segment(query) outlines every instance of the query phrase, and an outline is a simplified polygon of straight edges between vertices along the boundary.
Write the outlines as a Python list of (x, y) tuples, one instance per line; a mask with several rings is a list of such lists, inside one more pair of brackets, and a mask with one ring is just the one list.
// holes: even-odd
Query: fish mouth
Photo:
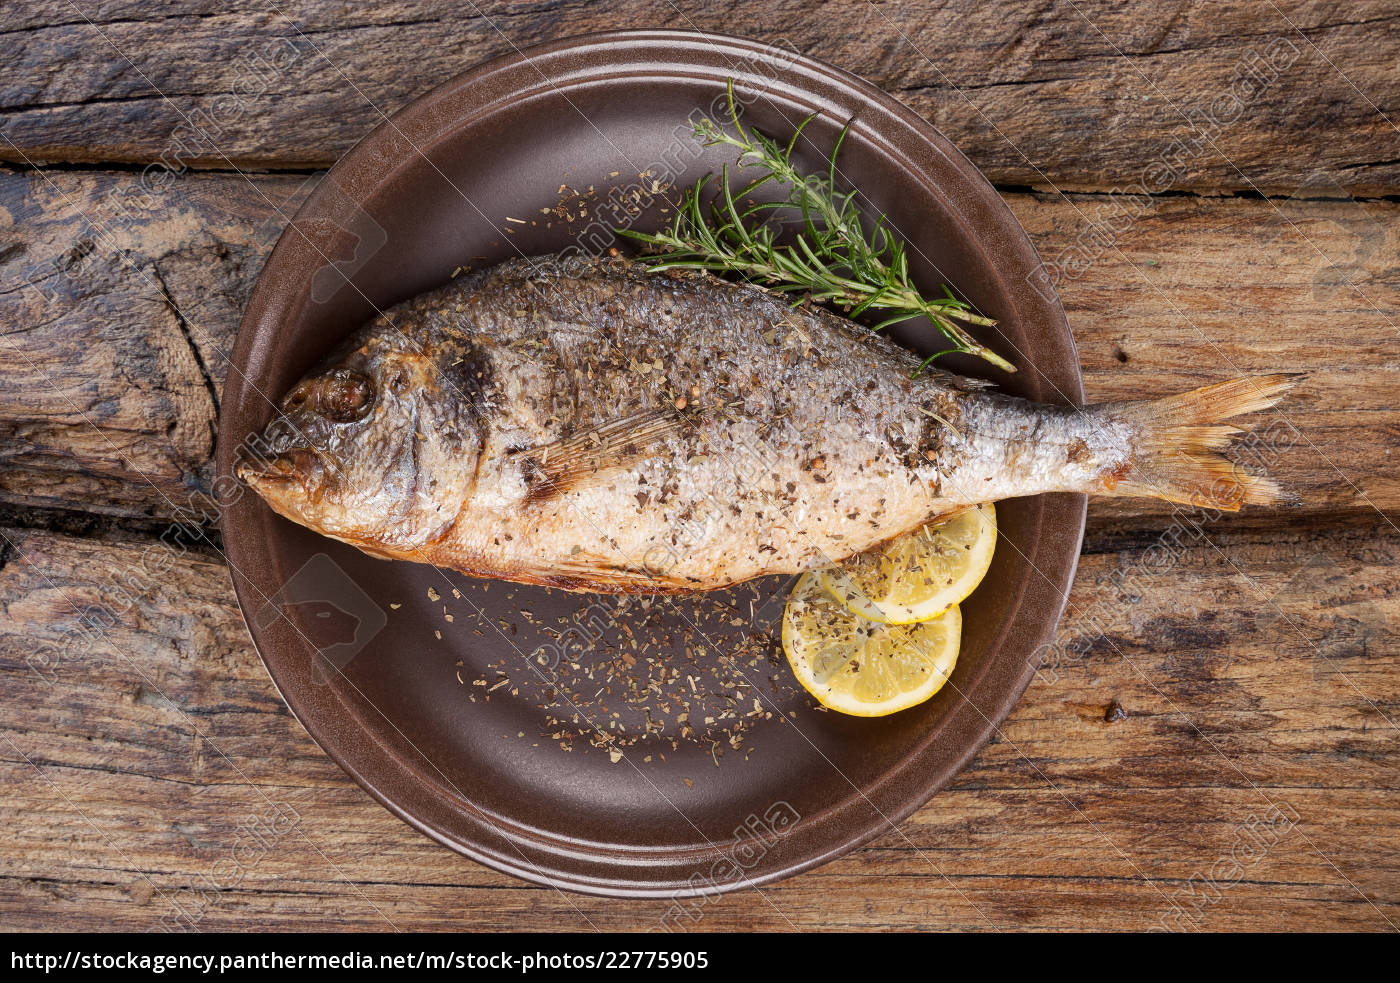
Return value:
[(269, 455), (258, 455), (246, 448), (240, 448), (235, 461), (234, 472), (239, 479), (252, 486), (285, 485), (294, 482), (305, 488), (323, 470), (320, 454), (313, 447), (297, 446)]

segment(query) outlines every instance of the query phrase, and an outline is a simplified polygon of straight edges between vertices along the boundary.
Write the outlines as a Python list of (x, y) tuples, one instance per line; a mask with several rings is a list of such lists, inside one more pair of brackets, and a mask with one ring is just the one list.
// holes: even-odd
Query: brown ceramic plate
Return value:
[[(923, 706), (881, 719), (853, 719), (819, 711), (793, 684), (773, 639), (788, 584), (775, 578), (668, 607), (478, 581), (421, 565), (376, 560), (278, 518), (254, 496), (231, 491), (222, 526), (238, 598), (269, 673), (306, 730), (370, 793), (411, 824), (469, 857), (530, 880), (598, 894), (654, 896), (706, 893), (768, 882), (827, 861), (885, 832), (920, 806), (981, 748), (1033, 676), (1033, 660), (1057, 623), (1076, 564), (1086, 508), (1081, 496), (1040, 496), (999, 505), (1002, 541), (989, 577), (965, 605), (964, 647), (950, 684)], [(235, 488), (230, 469), (236, 445), (265, 427), (282, 395), (320, 356), (373, 312), (444, 282), (459, 268), (568, 248), (607, 225), (606, 191), (668, 176), (685, 185), (727, 159), (688, 140), (687, 116), (712, 105), (732, 77), (751, 124), (785, 136), (808, 114), (818, 113), (803, 160), (814, 166), (849, 119), (841, 171), (910, 240), (917, 277), (930, 288), (946, 280), (982, 311), (1000, 319), (1004, 335), (987, 339), (1021, 371), (995, 379), (1006, 391), (1053, 403), (1082, 399), (1076, 352), (1057, 298), (1032, 286), (1037, 254), (1011, 213), (977, 170), (931, 126), (870, 84), (814, 60), (743, 40), (679, 31), (637, 31), (577, 38), (499, 59), (453, 79), (395, 114), (348, 153), (310, 195), (270, 256), (241, 325), (223, 401), (218, 459), (222, 488)], [(596, 197), (564, 204), (573, 221), (542, 213), (560, 202), (562, 184)], [(937, 343), (930, 331), (910, 327), (899, 340), (921, 351)], [(587, 737), (590, 721), (618, 739), (616, 747), (598, 749)], [(654, 207), (636, 219), (641, 228), (661, 221)]]

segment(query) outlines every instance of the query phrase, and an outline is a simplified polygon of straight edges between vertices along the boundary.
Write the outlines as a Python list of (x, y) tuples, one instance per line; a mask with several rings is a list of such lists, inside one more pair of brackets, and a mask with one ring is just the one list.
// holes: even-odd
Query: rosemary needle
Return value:
[[(843, 129), (831, 152), (825, 174), (802, 174), (791, 157), (803, 131), (815, 116), (805, 118), (785, 145), (740, 122), (731, 82), (728, 89), (731, 132), (705, 116), (692, 122), (693, 133), (708, 146), (725, 145), (737, 149), (736, 169), (753, 169), (760, 173), (735, 195), (730, 185), (728, 164), (722, 168), (716, 193), (706, 195), (715, 175), (707, 175), (685, 194), (669, 228), (654, 234), (619, 228), (617, 232), (651, 248), (639, 258), (653, 270), (688, 269), (735, 275), (783, 293), (792, 293), (837, 306), (853, 318), (868, 313), (883, 315), (871, 328), (876, 331), (919, 317), (925, 317), (946, 336), (951, 347), (925, 359), (915, 374), (943, 354), (971, 353), (1011, 373), (1016, 367), (973, 338), (962, 325), (994, 326), (996, 321), (976, 314), (944, 284), (942, 297), (925, 297), (911, 281), (905, 243), (892, 233), (883, 214), (866, 231), (854, 191), (841, 191), (836, 184), (836, 160), (849, 128)], [(748, 196), (770, 182), (787, 188), (784, 200), (753, 203)], [(801, 217), (801, 227), (789, 241), (779, 242), (780, 221), (795, 212)]]

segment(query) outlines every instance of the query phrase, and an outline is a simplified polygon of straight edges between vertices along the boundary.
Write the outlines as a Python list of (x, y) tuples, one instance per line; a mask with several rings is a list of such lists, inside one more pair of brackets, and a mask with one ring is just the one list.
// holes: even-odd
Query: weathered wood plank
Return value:
[(0, 305), (0, 498), (40, 508), (73, 505), (93, 512), (131, 517), (170, 516), (208, 488), (219, 392), (241, 312), (270, 246), (307, 189), (305, 177), (262, 177), (255, 185), (221, 176), (187, 175), (176, 190), (158, 196), (144, 193), (135, 174), (31, 173), (5, 176), (0, 194), (0, 224), (6, 227)]
[[(0, 461), (0, 505), (81, 509), (127, 518), (168, 517), (208, 491), (215, 392), (221, 388), (240, 312), (272, 241), (315, 178), (189, 174), (157, 196), (141, 196), (133, 173), (59, 172), (0, 174), (0, 208), (8, 245), (0, 256)], [(1091, 400), (1162, 395), (1236, 374), (1296, 370), (1310, 374), (1280, 410), (1255, 419), (1266, 437), (1241, 457), (1268, 466), (1303, 499), (1296, 516), (1363, 517), (1400, 508), (1400, 433), (1392, 422), (1400, 398), (1396, 337), (1400, 326), (1400, 203), (1009, 194), (1007, 199), (1054, 270), (1078, 344)], [(1162, 527), (1175, 513), (1163, 504), (1135, 501), (1095, 503), (1096, 521), (1108, 526)]]
[[(1228, 377), (1270, 371), (1298, 371), (1308, 375), (1280, 407), (1251, 419), (1258, 432), (1235, 453), (1238, 460), (1265, 467), (1302, 499), (1295, 518), (1396, 510), (1400, 462), (1393, 411), (1400, 393), (1400, 207), (1381, 201), (1154, 199), (1115, 196), (1011, 196), (1006, 199), (1031, 235), (1058, 286), (1076, 340), (1090, 401), (1129, 399), (1177, 391)], [(1101, 501), (1093, 509), (1103, 520), (1170, 514), (1156, 502)]]
[[(675, 6), (669, 0), (498, 2), (467, 7), (441, 0), (403, 0), (350, 7), (328, 0), (275, 4), (204, 0), (176, 5), (85, 0), (79, 3), (27, 2), (9, 5), (0, 51), (8, 70), (0, 84), (0, 160), (168, 162), (180, 167), (303, 167), (328, 165), (395, 108), (475, 63), (541, 41), (610, 28), (665, 25), (712, 30), (790, 46), (864, 76), (934, 122), (997, 183), (1101, 191), (1152, 182), (1151, 191), (1256, 188), (1287, 195), (1319, 170), (1353, 193), (1388, 193), (1400, 188), (1396, 122), (1400, 114), (1394, 68), (1400, 48), (1400, 15), (1383, 0), (1322, 4), (1292, 0), (1262, 5), (1243, 0), (1130, 5), (1105, 1), (906, 4), (775, 2)], [(191, 135), (191, 119), (209, 134), (207, 140)]]
[[(8, 6), (0, 40), (0, 162), (121, 163), (125, 168), (0, 174), (0, 778), (10, 847), (0, 857), (0, 923), (19, 928), (149, 928), (182, 921), (218, 929), (648, 929), (668, 924), (699, 929), (1010, 928), (1393, 929), (1400, 921), (1400, 792), (1394, 775), (1400, 702), (1398, 566), (1400, 491), (1394, 419), (1400, 305), (1398, 13), (1386, 2), (972, 4), (730, 3), (681, 10), (662, 0), (495, 2), (474, 17), (441, 0), (396, 0), (381, 4), (23, 0)], [(1063, 629), (1039, 677), (988, 748), (911, 821), (852, 856), (785, 883), (700, 905), (693, 923), (663, 902), (599, 901), (536, 888), (463, 860), (410, 830), (353, 785), (292, 720), (255, 657), (214, 551), (175, 554), (148, 535), (206, 493), (217, 403), (238, 318), (268, 249), (315, 176), (202, 173), (182, 169), (315, 168), (333, 161), (389, 111), (482, 58), (571, 33), (652, 23), (702, 27), (788, 44), (866, 76), (933, 121), (1003, 186), (1196, 193), (1191, 196), (1005, 194), (1059, 281), (1094, 400), (1162, 394), (1238, 371), (1309, 371), (1253, 453), (1303, 496), (1301, 509), (1220, 519), (1139, 502), (1099, 502)], [(163, 157), (183, 173), (163, 195), (138, 194), (140, 167)], [(107, 612), (106, 641), (90, 649), (62, 645), (79, 619)], [(188, 114), (216, 127), (213, 146), (180, 132)], [(1239, 107), (1218, 100), (1253, 71)], [(1228, 197), (1242, 187), (1281, 196), (1267, 202)]]
[[(1400, 534), (1381, 524), (1298, 544), (1242, 533), (1084, 556), (1059, 647), (988, 749), (909, 822), (850, 857), (762, 891), (724, 897), (699, 907), (697, 928), (1108, 928), (1386, 929), (1400, 919), (1400, 793), (1393, 770), (1400, 707)], [(35, 530), (5, 529), (6, 563), (0, 571), (0, 684), (7, 709), (0, 723), (0, 768), (7, 791), (0, 814), (12, 844), (0, 862), (0, 919), (14, 927), (150, 928), (180, 904), (206, 928), (649, 929), (668, 913), (668, 903), (602, 901), (531, 887), (461, 859), (400, 823), (353, 786), (290, 719), (250, 647), (217, 558), (174, 554), (148, 540), (73, 538)], [(87, 652), (45, 655), (76, 624), (76, 610), (102, 604), (112, 613), (106, 637)], [(227, 864), (250, 817), (275, 808), (297, 820), (245, 858), (235, 881)], [(1104, 715), (1115, 702), (1127, 713), (1114, 722)]]

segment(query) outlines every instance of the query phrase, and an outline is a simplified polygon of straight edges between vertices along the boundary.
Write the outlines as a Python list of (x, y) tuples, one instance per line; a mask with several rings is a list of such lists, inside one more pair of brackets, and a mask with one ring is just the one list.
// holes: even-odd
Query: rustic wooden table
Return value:
[[(0, 925), (29, 928), (655, 929), (671, 906), (569, 896), (494, 873), (433, 844), (374, 803), (323, 754), (288, 713), (254, 653), (233, 599), (213, 523), (172, 511), (208, 491), (219, 393), (241, 310), (275, 235), (323, 170), (392, 108), (484, 58), (554, 37), (628, 25), (693, 26), (790, 44), (867, 77), (942, 128), (998, 186), (1057, 275), (1093, 400), (1167, 393), (1243, 371), (1304, 370), (1310, 374), (1249, 450), (1302, 496), (1299, 506), (1215, 518), (1148, 503), (1095, 503), (1060, 645), (991, 745), (901, 830), (803, 877), (692, 906), (669, 924), (700, 929), (1394, 929), (1400, 921), (1400, 798), (1396, 774), (1400, 681), (1400, 453), (1400, 12), (1392, 2), (985, 2), (481, 3), (397, 0), (358, 6), (320, 0), (56, 1), (7, 3), (0, 41), (0, 549), (0, 823)], [(91, 649), (70, 644), (85, 622), (101, 625)]]

